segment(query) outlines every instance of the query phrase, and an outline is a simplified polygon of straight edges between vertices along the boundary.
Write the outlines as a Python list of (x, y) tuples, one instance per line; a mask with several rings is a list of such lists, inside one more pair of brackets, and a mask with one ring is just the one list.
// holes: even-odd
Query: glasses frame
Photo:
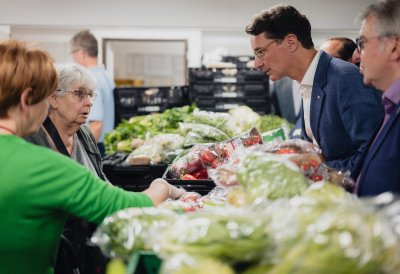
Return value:
[(76, 98), (78, 98), (80, 102), (82, 102), (86, 100), (88, 98), (90, 98), (91, 101), (93, 101), (96, 99), (97, 95), (97, 93), (93, 92), (86, 92), (86, 90), (74, 89), (76, 90), (64, 90), (58, 89), (57, 92), (62, 92), (69, 93), (73, 94)]
[(274, 43), (278, 43), (279, 41), (279, 39), (273, 39), (273, 41), (272, 41), (266, 46), (262, 48), (255, 50), (254, 51), (254, 55), (260, 59), (262, 59), (267, 51), (268, 51), (269, 47)]
[(363, 49), (364, 51), (365, 45), (365, 44), (369, 42), (371, 40), (376, 39), (380, 39), (384, 37), (385, 36), (378, 35), (380, 36), (373, 36), (369, 37), (361, 36), (357, 38), (356, 37), (356, 42), (357, 50), (360, 54)]

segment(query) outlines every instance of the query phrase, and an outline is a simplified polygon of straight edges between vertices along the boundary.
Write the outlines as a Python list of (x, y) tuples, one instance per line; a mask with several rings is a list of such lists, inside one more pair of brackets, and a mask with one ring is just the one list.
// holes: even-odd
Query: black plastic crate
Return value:
[(261, 82), (268, 83), (268, 77), (263, 71), (251, 68), (189, 68), (189, 81), (190, 85), (197, 83), (223, 83), (242, 84), (248, 82)]
[(167, 164), (147, 165), (139, 165), (135, 166), (126, 164), (125, 160), (129, 153), (114, 153), (105, 157), (103, 163), (103, 170), (106, 175), (108, 179), (112, 184), (120, 187), (126, 190), (133, 191), (141, 191), (147, 188), (154, 179), (162, 177), (165, 171), (168, 166)]
[(188, 86), (172, 86), (170, 87), (118, 87), (114, 89), (115, 109), (116, 117), (115, 121), (117, 125), (123, 118), (124, 120), (133, 116), (144, 115), (156, 112), (162, 112), (169, 108), (183, 106), (189, 104), (188, 91)]

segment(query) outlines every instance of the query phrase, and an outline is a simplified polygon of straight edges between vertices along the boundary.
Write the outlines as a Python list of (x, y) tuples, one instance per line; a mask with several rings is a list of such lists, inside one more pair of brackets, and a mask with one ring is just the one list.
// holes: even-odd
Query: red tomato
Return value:
[(184, 175), (183, 175), (181, 179), (184, 180), (197, 180), (197, 178), (190, 174), (186, 174)]
[(200, 159), (201, 157), (201, 161), (205, 164), (209, 164), (208, 165), (212, 163), (216, 158), (216, 155), (212, 154), (214, 153), (209, 150), (210, 149), (205, 149), (202, 153)]
[(313, 175), (311, 178), (311, 180), (315, 182), (320, 181), (324, 178), (320, 175)]
[(205, 169), (201, 169), (197, 171), (196, 171), (190, 174), (192, 175), (198, 179), (207, 179), (208, 177), (207, 170)]
[(223, 162), (217, 158), (218, 159), (216, 159), (212, 162), (211, 167), (214, 169), (221, 165)]
[(288, 147), (284, 148), (282, 148), (276, 151), (275, 153), (278, 154), (292, 154), (297, 153), (296, 149)]

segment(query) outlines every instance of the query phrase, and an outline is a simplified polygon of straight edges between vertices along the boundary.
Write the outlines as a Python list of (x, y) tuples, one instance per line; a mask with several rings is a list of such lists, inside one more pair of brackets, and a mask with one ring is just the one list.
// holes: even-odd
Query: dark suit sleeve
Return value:
[[(352, 155), (339, 160), (327, 161), (328, 165), (339, 170), (353, 170), (360, 158), (363, 150), (367, 149), (367, 146), (374, 133), (380, 126), (384, 115), (383, 108), (380, 102), (380, 95), (378, 91), (372, 88), (363, 85), (358, 76), (349, 75), (345, 81), (352, 84), (345, 85), (338, 93), (338, 99), (340, 115), (343, 125), (352, 142), (351, 147), (355, 150), (350, 152)], [(362, 92), (353, 92), (357, 90)], [(340, 143), (341, 140), (336, 140)]]

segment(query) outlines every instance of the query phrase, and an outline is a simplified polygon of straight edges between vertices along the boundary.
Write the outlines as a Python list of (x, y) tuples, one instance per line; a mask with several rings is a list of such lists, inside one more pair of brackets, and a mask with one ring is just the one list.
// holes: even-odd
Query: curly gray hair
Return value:
[(56, 92), (56, 96), (61, 97), (65, 95), (65, 90), (71, 90), (72, 86), (75, 85), (94, 91), (96, 88), (96, 84), (94, 76), (88, 70), (82, 66), (78, 64), (64, 64), (56, 66), (59, 74), (59, 84)]

